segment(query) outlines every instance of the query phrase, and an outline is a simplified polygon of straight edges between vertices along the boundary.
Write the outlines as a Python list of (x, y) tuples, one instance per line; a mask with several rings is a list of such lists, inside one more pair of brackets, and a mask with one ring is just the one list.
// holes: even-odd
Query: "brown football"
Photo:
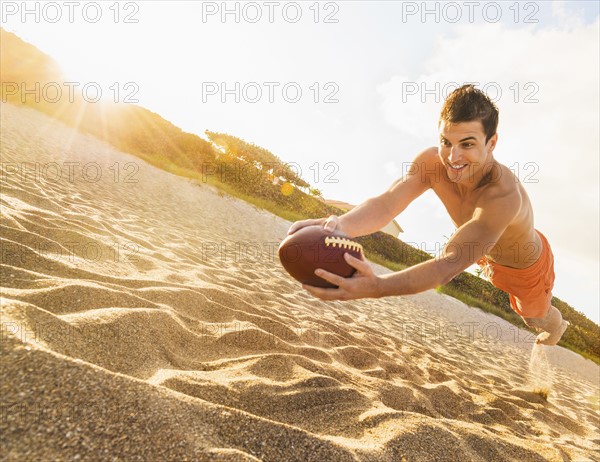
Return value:
[(315, 225), (302, 228), (284, 239), (279, 246), (278, 253), (282, 265), (291, 276), (300, 282), (314, 286), (326, 288), (333, 288), (338, 287), (314, 274), (315, 269), (321, 268), (344, 277), (351, 277), (356, 270), (345, 261), (344, 254), (349, 253), (356, 258), (363, 259), (363, 250), (360, 244), (338, 231), (330, 232), (326, 231), (322, 225)]

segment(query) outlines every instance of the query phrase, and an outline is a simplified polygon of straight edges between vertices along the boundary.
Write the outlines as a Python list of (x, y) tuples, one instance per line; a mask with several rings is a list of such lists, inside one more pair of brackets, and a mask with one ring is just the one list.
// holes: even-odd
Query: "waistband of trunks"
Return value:
[(524, 268), (514, 268), (505, 266), (494, 262), (485, 257), (478, 261), (478, 264), (486, 269), (491, 268), (494, 274), (503, 273), (509, 273), (513, 274), (517, 273), (525, 277), (539, 273), (541, 267), (543, 267), (547, 261), (550, 255), (550, 251), (549, 244), (545, 236), (537, 229), (536, 230), (542, 242), (542, 251), (538, 259), (531, 266)]

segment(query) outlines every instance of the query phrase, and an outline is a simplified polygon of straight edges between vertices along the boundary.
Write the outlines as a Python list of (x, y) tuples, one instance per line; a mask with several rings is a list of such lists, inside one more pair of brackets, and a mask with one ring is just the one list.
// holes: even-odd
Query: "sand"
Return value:
[(600, 461), (600, 368), (563, 347), (533, 347), (534, 335), (449, 297), (431, 291), (413, 296), (346, 302), (321, 302), (308, 295), (281, 267), (274, 251), (291, 223), (220, 193), (208, 185), (171, 175), (30, 109), (1, 105), (2, 192), (1, 437), (0, 460), (181, 461)]

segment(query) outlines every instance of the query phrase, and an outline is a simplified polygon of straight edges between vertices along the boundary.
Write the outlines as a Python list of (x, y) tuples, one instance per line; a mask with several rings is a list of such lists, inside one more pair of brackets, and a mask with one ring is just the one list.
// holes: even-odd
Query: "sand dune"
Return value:
[(495, 317), (434, 292), (385, 299), (327, 303), (314, 300), (283, 272), (274, 252), (290, 223), (203, 185), (171, 175), (29, 109), (3, 104), (1, 130), (2, 166), (2, 307), (1, 460), (424, 461), (600, 461), (600, 368), (562, 347), (533, 347), (533, 336)]

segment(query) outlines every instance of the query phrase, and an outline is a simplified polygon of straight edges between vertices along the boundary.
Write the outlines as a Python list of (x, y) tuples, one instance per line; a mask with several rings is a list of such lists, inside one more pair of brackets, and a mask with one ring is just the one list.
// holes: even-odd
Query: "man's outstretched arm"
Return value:
[(336, 289), (325, 289), (303, 286), (314, 295), (325, 300), (346, 300), (370, 297), (376, 298), (386, 296), (415, 294), (447, 283), (483, 256), (498, 240), (520, 209), (521, 201), (520, 195), (515, 191), (508, 195), (483, 198), (480, 206), (476, 208), (472, 218), (455, 232), (442, 251), (439, 257), (413, 266), (401, 271), (379, 276), (374, 274), (368, 262), (355, 259), (346, 253), (346, 260), (358, 270), (352, 278), (345, 278), (326, 272), (319, 272), (317, 275), (340, 287)]

